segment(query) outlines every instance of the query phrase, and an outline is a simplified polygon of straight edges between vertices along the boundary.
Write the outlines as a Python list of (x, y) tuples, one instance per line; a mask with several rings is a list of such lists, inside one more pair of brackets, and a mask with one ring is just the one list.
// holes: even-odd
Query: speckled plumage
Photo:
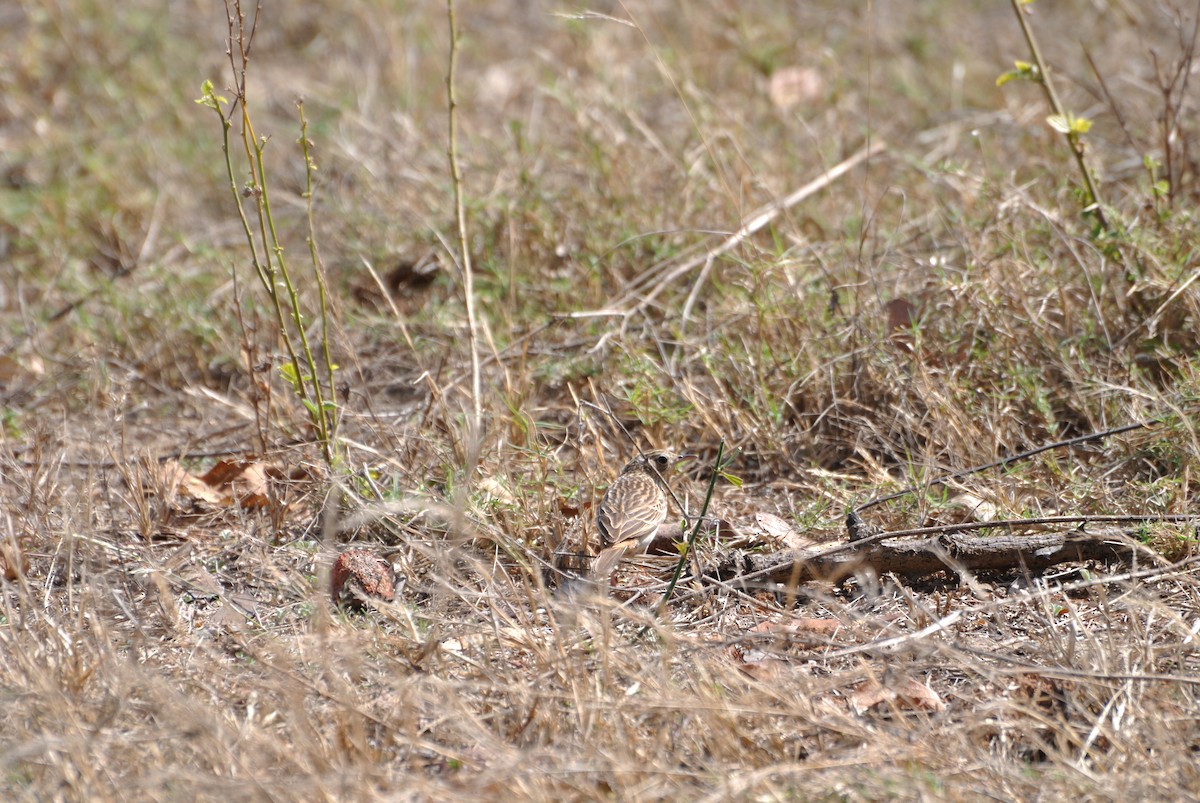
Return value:
[(597, 577), (607, 577), (625, 555), (643, 553), (651, 544), (668, 515), (668, 496), (664, 485), (666, 472), (678, 462), (691, 456), (660, 450), (640, 454), (628, 463), (603, 496), (597, 511), (597, 522), (603, 548), (596, 560), (593, 571)]

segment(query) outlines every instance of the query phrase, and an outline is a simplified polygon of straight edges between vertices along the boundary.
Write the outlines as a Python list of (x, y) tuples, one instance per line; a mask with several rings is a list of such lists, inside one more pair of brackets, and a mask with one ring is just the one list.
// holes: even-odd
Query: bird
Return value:
[(665, 477), (666, 472), (678, 463), (695, 456), (663, 450), (655, 450), (641, 453), (625, 465), (617, 479), (607, 489), (598, 507), (596, 520), (603, 548), (596, 559), (593, 568), (593, 577), (607, 578), (627, 554), (641, 554), (648, 549), (668, 515), (668, 496)]

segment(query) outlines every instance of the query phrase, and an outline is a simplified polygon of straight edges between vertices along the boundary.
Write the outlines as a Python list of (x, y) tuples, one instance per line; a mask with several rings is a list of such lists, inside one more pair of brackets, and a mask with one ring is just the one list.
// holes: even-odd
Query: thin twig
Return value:
[(871, 642), (847, 647), (823, 654), (825, 661), (860, 653), (891, 649), (906, 643), (920, 640), (947, 629), (956, 622), (964, 615), (965, 611), (961, 609), (953, 612), (941, 619), (932, 623), (921, 630)]
[(447, 13), (450, 42), (450, 51), (447, 75), (448, 119), (448, 155), (454, 192), (454, 200), (460, 251), (459, 265), (461, 272), (468, 327), (468, 336), (472, 369), (473, 437), (481, 438), (482, 412), (482, 396), (481, 369), (479, 355), (472, 268), (462, 187), (463, 183), (458, 157), (457, 138), (457, 106), (455, 83), (459, 43), (456, 23), (454, 0), (447, 0)]
[(851, 513), (860, 513), (877, 505), (923, 489), (935, 484), (940, 484), (984, 471), (992, 468), (1006, 466), (1050, 450), (1072, 446), (1155, 425), (1163, 422), (1164, 418), (1160, 417), (1140, 421), (1119, 427), (1048, 444), (1014, 455), (957, 472), (937, 477), (922, 485), (911, 485), (899, 491), (872, 499), (852, 509)]
[[(662, 278), (656, 286), (627, 310), (627, 316), (644, 309), (672, 282), (698, 267), (727, 253), (766, 226), (784, 212), (819, 191), (830, 185), (846, 173), (887, 147), (883, 141), (876, 141), (783, 198), (772, 202), (754, 212), (737, 231), (718, 245), (678, 265)], [(633, 299), (628, 295), (612, 306), (620, 308)]]

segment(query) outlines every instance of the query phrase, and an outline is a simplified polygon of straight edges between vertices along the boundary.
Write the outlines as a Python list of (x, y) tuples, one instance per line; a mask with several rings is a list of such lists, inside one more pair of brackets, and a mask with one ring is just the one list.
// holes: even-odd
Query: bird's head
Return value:
[(636, 456), (624, 467), (622, 474), (637, 471), (648, 471), (652, 474), (656, 472), (661, 475), (680, 462), (694, 458), (695, 455), (688, 453), (677, 453), (667, 450), (650, 450)]

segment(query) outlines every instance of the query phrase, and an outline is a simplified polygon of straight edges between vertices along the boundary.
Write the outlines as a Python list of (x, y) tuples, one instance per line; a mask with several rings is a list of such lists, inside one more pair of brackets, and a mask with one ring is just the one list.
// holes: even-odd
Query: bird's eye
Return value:
[(664, 455), (659, 455), (655, 458), (657, 463), (661, 466), (666, 466), (668, 463), (668, 458)]

